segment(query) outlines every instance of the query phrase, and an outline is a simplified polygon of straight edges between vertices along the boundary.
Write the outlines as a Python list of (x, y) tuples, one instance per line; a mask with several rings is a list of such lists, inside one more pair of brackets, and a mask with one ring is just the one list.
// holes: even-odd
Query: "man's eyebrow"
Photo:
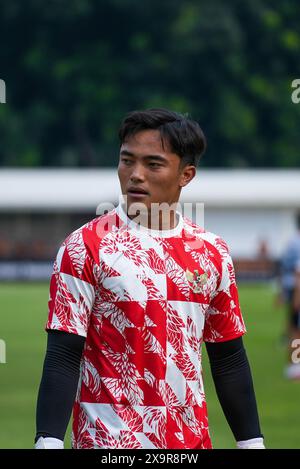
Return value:
[[(155, 155), (154, 153), (153, 155), (149, 154), (151, 155), (146, 155), (141, 158), (149, 160), (154, 160), (164, 162), (168, 161), (167, 160), (166, 158), (160, 155)], [(131, 152), (127, 150), (122, 150), (120, 153), (120, 155), (125, 156), (135, 157), (135, 155)]]
[(160, 155), (146, 155), (144, 158), (146, 159), (159, 161), (164, 162), (168, 161), (167, 160), (166, 158)]
[(122, 150), (120, 153), (120, 155), (129, 156), (134, 156), (134, 154), (126, 150)]

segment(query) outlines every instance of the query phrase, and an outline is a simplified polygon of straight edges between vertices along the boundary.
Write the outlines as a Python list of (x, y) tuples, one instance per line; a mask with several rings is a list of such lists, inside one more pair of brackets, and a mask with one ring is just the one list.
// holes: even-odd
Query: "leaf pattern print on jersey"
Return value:
[(160, 291), (158, 289), (150, 278), (144, 278), (143, 277), (142, 282), (145, 286), (147, 290), (147, 296), (148, 300), (163, 300), (164, 298)]
[(74, 322), (75, 328), (79, 323), (84, 330), (85, 331), (87, 331), (88, 327), (88, 323), (90, 315), (90, 309), (86, 302), (86, 301), (84, 297), (80, 292), (78, 303), (78, 307), (73, 309), (73, 313), (72, 322), (73, 324)]
[[(53, 275), (55, 275), (56, 279), (59, 274), (60, 273), (57, 261), (57, 260), (56, 258), (53, 264)], [(61, 250), (63, 247), (62, 245)]]
[(124, 334), (125, 329), (129, 327), (130, 328), (134, 327), (133, 323), (128, 319), (123, 311), (115, 305), (109, 302), (103, 302), (103, 300), (99, 306), (99, 310), (97, 315), (102, 315), (106, 318), (108, 318), (110, 322), (113, 326), (115, 328), (119, 331), (122, 336), (126, 336)]
[(143, 327), (142, 329), (141, 327), (141, 336), (144, 341), (144, 352), (147, 353), (157, 353), (164, 365), (166, 362), (166, 356), (164, 351), (161, 345), (155, 336), (151, 333), (147, 327)]
[(100, 419), (101, 418), (97, 418), (95, 423), (95, 427), (97, 428), (95, 435), (94, 447), (98, 448), (109, 449), (117, 449), (118, 447), (118, 440), (112, 436), (108, 429), (106, 427)]
[(215, 244), (216, 247), (221, 256), (222, 260), (226, 259), (229, 255), (229, 250), (227, 244), (222, 238), (218, 237), (216, 237)]
[(122, 396), (122, 389), (120, 385), (120, 379), (116, 378), (102, 377), (102, 381), (105, 385), (108, 390), (114, 398), (115, 402), (121, 402)]
[(198, 405), (196, 406), (202, 407), (203, 403), (204, 401), (205, 403), (205, 395), (203, 389), (201, 389), (200, 380), (197, 380), (198, 388), (197, 386), (196, 392), (190, 388), (189, 383), (187, 384), (186, 393), (185, 405), (192, 407)]
[(123, 301), (132, 301), (133, 299), (125, 288), (122, 291), (122, 295), (117, 294), (115, 291), (109, 290), (102, 287), (101, 290), (101, 297), (104, 302), (109, 302), (111, 303)]
[(153, 388), (153, 390), (161, 399), (165, 405), (168, 405), (168, 397), (167, 392), (166, 381), (163, 379), (158, 379), (147, 369), (145, 369), (144, 373), (144, 377), (145, 381), (149, 386)]
[(138, 267), (144, 266), (147, 267), (148, 263), (147, 259), (148, 259), (147, 253), (143, 250), (141, 245), (139, 239), (135, 236), (129, 231), (120, 230), (115, 233), (110, 233), (102, 240), (101, 245), (101, 252), (111, 255), (117, 253), (122, 253), (123, 256), (130, 260)]
[(148, 428), (145, 432), (151, 440), (151, 433), (153, 433), (160, 444), (162, 448), (166, 448), (166, 438), (165, 440), (166, 432), (166, 417), (162, 410), (163, 409), (158, 408), (145, 406), (143, 415), (144, 419), (144, 424), (151, 428), (151, 432)]
[(99, 272), (98, 279), (99, 285), (102, 285), (106, 277), (116, 277), (120, 275), (117, 271), (113, 269), (113, 267), (108, 265), (101, 257), (100, 260), (100, 264), (98, 268), (96, 268), (96, 272)]
[(165, 380), (163, 379), (156, 379), (155, 385), (155, 389), (157, 393), (160, 397), (166, 406), (168, 405), (169, 399), (168, 401), (167, 385)]
[(94, 444), (92, 439), (87, 431), (89, 427), (89, 421), (86, 414), (83, 410), (80, 410), (79, 414), (77, 432), (77, 438), (75, 441), (74, 434), (72, 436), (72, 440), (73, 444), (72, 445), (75, 449), (80, 448), (84, 449), (85, 448), (90, 448)]
[(165, 401), (167, 407), (170, 408), (181, 406), (182, 404), (179, 400), (178, 398), (171, 387), (170, 387), (169, 383), (165, 382), (166, 392), (167, 399), (166, 402)]
[(73, 310), (71, 310), (71, 305), (76, 304), (76, 300), (72, 294), (68, 289), (67, 285), (62, 279), (61, 275), (57, 273), (56, 277), (57, 289), (55, 300), (55, 313), (59, 321), (66, 329), (74, 332), (73, 326), (71, 322), (71, 318), (72, 318), (71, 314)]
[(202, 338), (198, 338), (197, 336), (196, 325), (192, 319), (188, 316), (187, 321), (187, 330), (188, 342), (192, 350), (199, 355), (199, 359), (200, 358), (201, 350)]
[(168, 303), (167, 324), (167, 338), (171, 345), (177, 351), (181, 350), (181, 346), (183, 343), (183, 339), (182, 330), (184, 329), (185, 325), (183, 321), (180, 317), (177, 311)]
[[(114, 369), (118, 372), (120, 376), (118, 379), (120, 392), (124, 395), (131, 405), (142, 405), (144, 395), (142, 390), (139, 386), (138, 381), (142, 380), (142, 379), (135, 365), (130, 361), (128, 353), (116, 352), (112, 351), (108, 345), (107, 348), (103, 349), (103, 353), (109, 361)], [(106, 378), (103, 382), (111, 384)]]
[(228, 262), (227, 265), (227, 269), (229, 273), (229, 277), (230, 283), (231, 285), (235, 284), (235, 272), (234, 267), (232, 263), (233, 262)]
[(101, 215), (100, 216), (95, 218), (91, 220), (87, 223), (84, 226), (84, 228), (90, 231), (95, 231), (97, 227), (97, 223), (99, 222)]
[(83, 363), (82, 366), (82, 381), (89, 390), (94, 394), (98, 401), (99, 399), (100, 401), (101, 389), (101, 379), (97, 370), (91, 362), (86, 358)]
[(66, 241), (66, 248), (70, 258), (73, 266), (77, 273), (79, 278), (81, 277), (86, 258), (86, 248), (82, 236), (82, 230), (77, 230), (68, 237)]
[(180, 433), (182, 433), (183, 429), (183, 421), (181, 415), (181, 413), (179, 409), (181, 408), (179, 404), (178, 406), (172, 406), (168, 407), (168, 412), (170, 416), (174, 421), (179, 430)]
[(144, 374), (144, 378), (146, 382), (149, 386), (154, 387), (156, 380), (155, 376), (147, 369), (145, 367)]
[(197, 380), (199, 376), (197, 371), (192, 363), (189, 355), (187, 350), (185, 348), (185, 350), (175, 354), (172, 358), (175, 363), (176, 363), (177, 367), (181, 372), (187, 381), (188, 380)]
[[(222, 334), (216, 330), (213, 324), (212, 317), (214, 313), (211, 309), (210, 312), (206, 313), (205, 320), (205, 325), (206, 335), (204, 339), (205, 341), (212, 342), (217, 342), (218, 340), (223, 338)], [(220, 313), (217, 310), (216, 314)]]
[(165, 264), (163, 259), (161, 259), (153, 248), (148, 249), (148, 260), (147, 258), (148, 265), (150, 269), (151, 270), (157, 274), (164, 274), (165, 272)]
[(166, 257), (166, 263), (167, 275), (175, 284), (183, 295), (188, 299), (190, 298), (190, 289), (187, 281), (185, 272), (175, 261), (170, 255), (171, 254), (167, 254)]
[(132, 432), (128, 431), (121, 430), (117, 448), (120, 449), (138, 449), (142, 448), (140, 443)]
[(132, 432), (142, 432), (143, 430), (143, 419), (141, 415), (136, 411), (134, 407), (130, 407), (125, 405), (114, 404), (116, 405), (112, 405), (112, 407), (116, 414), (119, 416)]
[(191, 431), (197, 436), (201, 436), (201, 429), (198, 421), (195, 415), (194, 408), (190, 406), (182, 406), (175, 409), (179, 413), (179, 417), (182, 421), (189, 429)]
[[(240, 315), (235, 312), (236, 307), (236, 303), (231, 298), (230, 305), (230, 318), (233, 325), (234, 326), (234, 330), (237, 334), (242, 333), (245, 331), (245, 326), (243, 321)], [(229, 314), (228, 312), (224, 313), (228, 316)]]
[(157, 327), (156, 325), (150, 318), (147, 314), (145, 314), (144, 321), (145, 321), (145, 325), (149, 327)]
[[(243, 321), (240, 316), (241, 315), (236, 314), (234, 310), (236, 307), (235, 301), (231, 300), (230, 301), (230, 305), (229, 310), (227, 310), (223, 312), (214, 307), (210, 308), (208, 316), (208, 322), (211, 316), (217, 315), (224, 316), (230, 320), (231, 324), (234, 328), (234, 331), (237, 335), (244, 332), (245, 330), (245, 326)], [(223, 337), (221, 334), (219, 337)]]

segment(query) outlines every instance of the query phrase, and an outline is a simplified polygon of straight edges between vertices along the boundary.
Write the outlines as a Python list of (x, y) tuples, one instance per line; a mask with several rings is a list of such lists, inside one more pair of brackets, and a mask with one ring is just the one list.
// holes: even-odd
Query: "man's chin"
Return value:
[(125, 206), (127, 210), (127, 213), (131, 215), (137, 215), (140, 213), (148, 213), (150, 212), (151, 204), (149, 201), (132, 199), (128, 196), (125, 200)]
[(128, 194), (128, 193), (124, 196), (125, 203), (127, 200), (127, 204), (128, 206), (134, 203), (140, 203), (148, 206), (149, 204), (150, 206), (149, 195), (149, 194), (144, 193), (146, 194), (141, 193), (137, 194), (132, 193)]

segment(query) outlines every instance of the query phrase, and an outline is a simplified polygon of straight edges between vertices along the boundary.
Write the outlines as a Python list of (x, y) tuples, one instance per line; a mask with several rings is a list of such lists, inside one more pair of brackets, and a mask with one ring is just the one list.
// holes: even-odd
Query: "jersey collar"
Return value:
[(163, 230), (156, 230), (150, 229), (142, 225), (137, 223), (129, 218), (122, 203), (120, 203), (116, 208), (116, 212), (120, 219), (131, 229), (133, 229), (142, 233), (145, 233), (153, 237), (168, 238), (172, 237), (179, 236), (182, 230), (183, 226), (183, 219), (182, 214), (178, 211), (176, 211), (177, 221), (178, 219), (177, 225), (173, 229), (167, 230), (169, 229)]

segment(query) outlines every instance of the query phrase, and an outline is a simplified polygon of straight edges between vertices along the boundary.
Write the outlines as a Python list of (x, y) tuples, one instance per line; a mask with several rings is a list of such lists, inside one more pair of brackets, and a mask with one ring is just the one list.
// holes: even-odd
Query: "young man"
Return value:
[[(47, 324), (48, 344), (37, 407), (36, 448), (63, 448), (63, 440), (73, 406), (73, 448), (181, 448), (192, 449), (211, 448), (201, 366), (201, 344), (206, 344), (218, 396), (239, 448), (264, 448), (250, 370), (242, 340), (245, 329), (240, 310), (232, 262), (225, 242), (217, 236), (205, 231), (174, 210), (182, 189), (193, 179), (198, 161), (205, 148), (205, 138), (197, 123), (179, 114), (163, 109), (131, 112), (124, 120), (119, 133), (121, 146), (118, 173), (125, 203), (70, 234), (58, 252), (50, 287), (49, 317)], [(157, 211), (157, 204), (162, 204), (162, 210)]]

